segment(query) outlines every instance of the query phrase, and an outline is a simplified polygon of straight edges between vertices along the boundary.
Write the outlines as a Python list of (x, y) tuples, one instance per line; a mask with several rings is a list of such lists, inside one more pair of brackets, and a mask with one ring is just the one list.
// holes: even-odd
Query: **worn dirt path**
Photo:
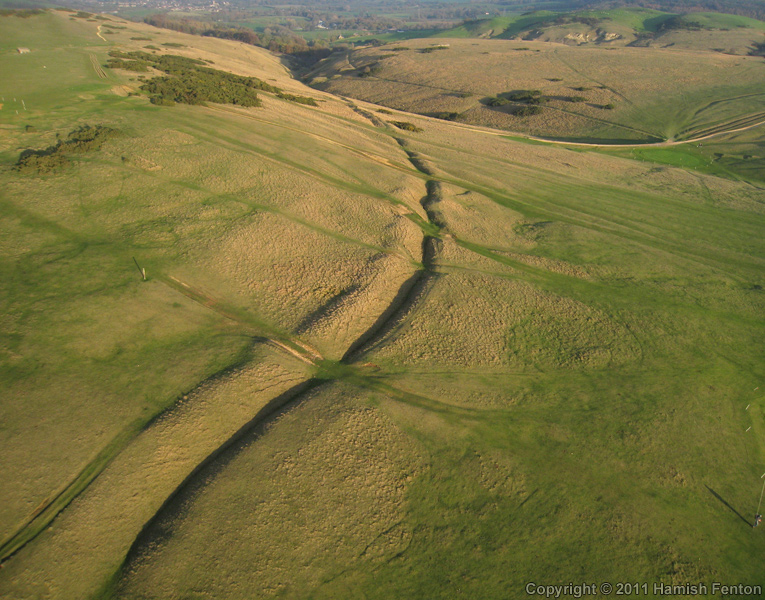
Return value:
[(99, 78), (104, 79), (108, 77), (99, 63), (97, 58), (94, 54), (90, 54), (89, 56), (94, 69)]

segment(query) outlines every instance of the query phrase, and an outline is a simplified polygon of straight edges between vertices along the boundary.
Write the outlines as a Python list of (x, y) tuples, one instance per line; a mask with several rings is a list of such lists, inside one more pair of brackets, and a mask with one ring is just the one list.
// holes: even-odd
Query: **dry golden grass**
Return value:
[[(230, 598), (303, 597), (333, 575), (361, 566), (381, 564), (407, 549), (413, 533), (404, 520), (408, 484), (424, 469), (422, 450), (381, 411), (365, 406), (364, 395), (340, 383), (309, 393), (301, 403), (270, 425), (260, 438), (247, 440), (226, 457), (223, 471), (211, 470), (207, 483), (184, 497), (178, 510), (152, 528), (144, 552), (129, 564), (118, 597), (165, 598), (178, 594), (199, 593)], [(485, 474), (494, 485), (503, 485), (496, 473)]]
[[(199, 332), (217, 326), (207, 311), (155, 282), (108, 295), (92, 293), (65, 301), (57, 300), (36, 306), (24, 317), (18, 312), (24, 305), (23, 297), (6, 304), (1, 326), (20, 342), (4, 347), (3, 364), (11, 373), (30, 374), (5, 385), (2, 420), (15, 425), (2, 434), (4, 453), (13, 469), (8, 468), (0, 524), (4, 536), (9, 534), (71, 481), (109, 443), (126, 428), (156, 411), (158, 406), (196, 383), (197, 378), (218, 369), (221, 361), (232, 360), (242, 343), (228, 334), (232, 333), (219, 328), (219, 337), (204, 342), (198, 339)], [(167, 353), (175, 347), (183, 347), (184, 355), (168, 364)], [(55, 285), (47, 290), (54, 297), (62, 292)], [(63, 274), (50, 273), (54, 282)], [(63, 306), (57, 310), (52, 306), (60, 301)], [(90, 374), (83, 378), (83, 368)]]
[(248, 366), (204, 383), (179, 401), (173, 410), (144, 430), (31, 546), (24, 548), (5, 569), (0, 585), (0, 594), (6, 597), (34, 595), (39, 598), (83, 598), (94, 594), (114, 572), (144, 524), (158, 509), (168, 496), (196, 466), (248, 421), (274, 397), (306, 379), (305, 365), (260, 345), (254, 351), (254, 361)]
[[(756, 111), (756, 106), (740, 97), (759, 92), (764, 76), (757, 57), (727, 55), (716, 52), (676, 48), (574, 47), (548, 42), (469, 39), (448, 39), (448, 50), (424, 54), (416, 51), (432, 44), (432, 40), (411, 40), (406, 43), (412, 50), (390, 54), (385, 47), (360, 49), (320, 67), (314, 74), (327, 80), (316, 85), (321, 89), (415, 113), (458, 112), (469, 123), (553, 137), (599, 137), (633, 139), (676, 135), (688, 127), (700, 128), (703, 124), (696, 121), (696, 113), (716, 101), (724, 100), (729, 105), (730, 117)], [(483, 98), (514, 90), (539, 90), (550, 99), (540, 115), (520, 118), (510, 115), (502, 108), (494, 109), (480, 104)], [(370, 77), (359, 78), (356, 71), (368, 65), (377, 65), (377, 69)], [(587, 102), (573, 103), (563, 100), (570, 96), (584, 96)], [(611, 102), (616, 110), (602, 110), (601, 106)]]
[[(10, 259), (0, 263), (7, 298), (0, 319), (5, 338), (2, 448), (14, 466), (0, 519), (9, 528), (64, 485), (115, 435), (147, 411), (169, 406), (163, 417), (141, 429), (54, 522), (5, 564), (0, 580), (0, 596), (27, 598), (83, 598), (113, 581), (122, 597), (365, 597), (439, 597), (458, 586), (475, 599), (509, 592), (531, 573), (554, 580), (583, 572), (677, 581), (725, 570), (739, 577), (762, 577), (743, 556), (757, 555), (759, 542), (720, 518), (718, 500), (697, 491), (713, 478), (737, 507), (748, 503), (749, 487), (728, 467), (760, 449), (742, 435), (743, 399), (759, 359), (756, 336), (762, 315), (761, 191), (747, 184), (602, 154), (520, 142), (467, 126), (407, 115), (423, 132), (392, 131), (331, 97), (314, 109), (267, 97), (261, 109), (150, 106), (144, 98), (115, 96), (114, 86), (137, 84), (130, 73), (112, 72), (101, 82), (87, 55), (107, 50), (94, 34), (94, 49), (59, 52), (86, 70), (64, 70), (88, 84), (59, 100), (71, 114), (48, 111), (32, 135), (12, 116), (0, 155), (9, 165), (23, 147), (42, 147), (77, 124), (103, 120), (125, 135), (52, 175), (32, 178), (4, 171), (0, 247)], [(276, 421), (236, 446), (158, 514), (162, 504), (190, 472), (281, 392), (313, 376), (337, 380), (307, 394)], [(161, 31), (155, 41), (184, 43), (221, 64), (301, 90), (264, 51)], [(351, 363), (334, 361), (389, 307), (417, 266), (423, 271), (411, 294), (400, 294), (392, 322)], [(525, 66), (560, 65), (562, 49), (516, 56)], [(420, 57), (442, 61), (464, 50), (466, 65), (478, 66), (468, 42)], [(121, 562), (147, 520), (153, 529), (137, 541), (138, 556), (119, 580)], [(132, 256), (148, 268), (150, 282), (140, 283)], [(328, 359), (311, 366), (306, 341)], [(432, 255), (421, 256), (421, 240), (431, 234)], [(146, 29), (105, 36), (122, 41)], [(176, 405), (171, 400), (204, 380)], [(460, 75), (439, 72), (444, 85)], [(710, 534), (724, 542), (708, 548)]]
[[(420, 258), (420, 232), (402, 213), (420, 209), (421, 184), (394, 141), (374, 130), (345, 103), (335, 99), (322, 103), (319, 110), (267, 98), (262, 110), (233, 113), (214, 108), (152, 109), (144, 99), (114, 95), (114, 86), (138, 86), (132, 73), (111, 71), (103, 85), (87, 56), (94, 51), (103, 62), (108, 46), (99, 46), (95, 23), (70, 23), (60, 14), (41, 16), (55, 30), (77, 28), (77, 39), (92, 34), (94, 46), (81, 55), (87, 62), (71, 76), (101, 85), (76, 94), (74, 115), (31, 112), (23, 118), (37, 118), (37, 131), (26, 134), (21, 120), (1, 140), (4, 157), (13, 161), (21, 149), (47, 147), (82, 123), (107, 122), (124, 133), (93, 156), (83, 156), (61, 171), (45, 177), (21, 177), (8, 170), (3, 175), (2, 251), (20, 270), (6, 273), (14, 286), (4, 306), (2, 324), (14, 342), (2, 348), (2, 359), (19, 380), (4, 386), (3, 420), (15, 425), (2, 433), (4, 452), (17, 468), (5, 474), (6, 488), (0, 520), (4, 537), (63, 489), (118, 434), (172, 402), (178, 393), (236, 360), (259, 318), (274, 319), (268, 326), (295, 329), (334, 356), (344, 353), (349, 343), (375, 319)], [(213, 66), (263, 78), (287, 89), (304, 87), (288, 78), (278, 60), (258, 49), (213, 41), (210, 48), (231, 61)], [(203, 290), (226, 306), (202, 305), (159, 283), (174, 277)], [(32, 552), (22, 562), (40, 580), (59, 578), (49, 554)], [(170, 34), (160, 40), (186, 43), (187, 49), (166, 49), (170, 52), (219, 59), (205, 49), (210, 40)], [(41, 50), (33, 58), (60, 56), (77, 62), (78, 50)], [(96, 115), (80, 109), (84, 94), (93, 103), (105, 102), (109, 109)], [(110, 37), (126, 50), (141, 47), (125, 33)], [(132, 261), (134, 255), (147, 269), (150, 281), (143, 284)], [(228, 305), (245, 310), (246, 324), (232, 319)], [(108, 521), (87, 513), (95, 528)], [(83, 585), (100, 585), (82, 571)], [(191, 51), (189, 41), (202, 43), (200, 54)], [(217, 434), (231, 433), (231, 423)]]
[(528, 241), (516, 233), (514, 227), (524, 221), (524, 217), (519, 213), (498, 205), (479, 193), (443, 184), (440, 188), (440, 200), (434, 207), (439, 213), (446, 226), (446, 230), (462, 238), (500, 248), (528, 247)]
[[(198, 247), (196, 261), (211, 275), (204, 284), (242, 304), (253, 307), (257, 313), (286, 330), (298, 333), (328, 353), (326, 357), (339, 358), (355, 338), (367, 328), (390, 301), (402, 282), (412, 274), (414, 267), (401, 257), (347, 244), (293, 223), (278, 215), (260, 213), (240, 222), (229, 234), (216, 241), (214, 246)], [(322, 247), (321, 258), (316, 255), (316, 247)], [(188, 279), (193, 282), (193, 272), (188, 272)]]
[(423, 293), (415, 309), (405, 316), (397, 330), (379, 344), (369, 357), (372, 362), (385, 365), (483, 367), (522, 366), (541, 368), (600, 368), (617, 365), (636, 358), (639, 351), (622, 325), (596, 309), (570, 299), (543, 293), (524, 282), (507, 280), (478, 273), (451, 272), (437, 276)]
[(664, 33), (658, 41), (654, 42), (650, 46), (668, 47), (702, 51), (712, 50), (731, 55), (748, 55), (754, 42), (761, 38), (763, 32), (742, 27), (734, 27), (732, 28), (708, 29), (692, 31), (675, 30)]
[(453, 238), (446, 234), (438, 246), (438, 252), (435, 259), (435, 264), (439, 270), (450, 272), (450, 269), (459, 269), (474, 270), (487, 273), (497, 273), (507, 275), (518, 274), (512, 266), (498, 263), (490, 258), (481, 255), (464, 248), (456, 243)]
[[(291, 83), (292, 79), (288, 70), (277, 56), (240, 42), (200, 36), (192, 36), (169, 30), (160, 29), (138, 22), (125, 21), (117, 17), (112, 17), (115, 25), (121, 25), (128, 28), (114, 30), (114, 34), (107, 36), (109, 43), (131, 51), (136, 50), (185, 56), (206, 61), (214, 68), (246, 76), (254, 76), (289, 89), (305, 89)], [(85, 23), (85, 27), (90, 26), (94, 35), (99, 23)], [(151, 37), (152, 41), (144, 40), (132, 40), (131, 37)], [(158, 50), (144, 49), (148, 45), (156, 46)], [(164, 46), (168, 43), (173, 44), (181, 44), (181, 46)]]

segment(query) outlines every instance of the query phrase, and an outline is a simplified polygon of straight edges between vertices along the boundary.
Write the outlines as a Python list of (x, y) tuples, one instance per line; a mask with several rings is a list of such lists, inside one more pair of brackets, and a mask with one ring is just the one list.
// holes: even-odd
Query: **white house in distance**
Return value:
[(18, 46), (17, 51), (19, 54), (24, 54), (29, 53), (31, 52), (29, 48), (23, 47), (19, 47)]

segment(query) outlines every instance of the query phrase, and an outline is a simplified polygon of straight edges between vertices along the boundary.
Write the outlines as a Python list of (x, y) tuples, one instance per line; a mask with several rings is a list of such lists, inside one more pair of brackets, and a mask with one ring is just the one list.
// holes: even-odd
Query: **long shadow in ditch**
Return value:
[[(348, 363), (352, 362), (381, 341), (402, 322), (414, 306), (423, 300), (441, 274), (431, 271), (441, 246), (441, 240), (425, 231), (422, 242), (422, 269), (418, 269), (412, 276), (403, 283), (387, 308), (380, 315), (373, 324), (352, 343), (342, 357), (341, 362)], [(420, 201), (430, 224), (440, 228), (445, 227), (440, 212), (434, 207), (441, 199), (441, 184), (433, 178), (426, 182), (426, 194)], [(406, 153), (413, 166), (424, 174), (432, 177), (436, 174), (417, 153), (407, 149), (407, 142), (402, 138), (394, 138)]]
[(264, 342), (267, 338), (253, 337), (247, 346), (233, 363), (210, 375), (190, 388), (183, 391), (177, 395), (173, 403), (165, 407), (138, 424), (131, 424), (117, 434), (98, 455), (79, 472), (68, 484), (53, 495), (30, 516), (26, 522), (0, 544), (0, 564), (10, 559), (49, 526), (57, 517), (81, 493), (107, 468), (113, 459), (129, 445), (140, 432), (148, 429), (158, 421), (178, 407), (181, 399), (206, 386), (213, 385), (229, 376), (249, 363), (254, 345), (259, 342)]
[(308, 393), (329, 382), (316, 378), (312, 378), (293, 387), (274, 398), (258, 411), (250, 421), (243, 426), (195, 467), (165, 500), (156, 512), (145, 524), (132, 543), (120, 568), (108, 583), (99, 597), (112, 597), (119, 589), (123, 574), (171, 537), (177, 518), (199, 495), (208, 483), (218, 475), (245, 449), (264, 435), (271, 425), (282, 416), (310, 398)]
[[(280, 416), (292, 410), (311, 397), (307, 393), (331, 382), (325, 379), (314, 377), (297, 385), (276, 397), (256, 413), (250, 421), (243, 426), (195, 467), (165, 500), (155, 514), (148, 520), (132, 543), (121, 566), (106, 585), (100, 597), (112, 597), (121, 587), (123, 574), (127, 572), (145, 556), (172, 536), (174, 524), (187, 507), (197, 498), (207, 484), (227, 467), (241, 452), (259, 439)], [(425, 297), (440, 274), (430, 270), (440, 249), (441, 240), (425, 231), (422, 242), (422, 267), (403, 283), (389, 305), (369, 328), (352, 343), (339, 362), (347, 364), (384, 339), (386, 335), (404, 320), (414, 305)], [(440, 201), (440, 182), (429, 179), (426, 185), (427, 194), (420, 201), (427, 215), (429, 223), (439, 228), (443, 226), (440, 214), (434, 206)], [(406, 150), (406, 140), (395, 139), (405, 150), (414, 167), (430, 177), (435, 174), (417, 154)]]

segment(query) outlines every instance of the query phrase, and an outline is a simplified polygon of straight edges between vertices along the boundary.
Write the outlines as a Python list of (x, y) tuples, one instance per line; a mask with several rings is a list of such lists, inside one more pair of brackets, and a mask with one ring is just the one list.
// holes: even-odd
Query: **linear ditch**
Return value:
[[(407, 156), (411, 164), (426, 177), (426, 195), (419, 201), (428, 219), (414, 222), (432, 227), (423, 227), (421, 268), (404, 282), (387, 307), (369, 328), (352, 343), (340, 359), (340, 363), (351, 363), (380, 343), (404, 320), (413, 307), (424, 299), (437, 279), (443, 275), (432, 270), (442, 243), (437, 233), (428, 233), (429, 229), (440, 230), (447, 226), (437, 205), (441, 200), (441, 182), (435, 179), (436, 173), (418, 153), (408, 149), (408, 140), (393, 136)], [(167, 498), (157, 512), (142, 528), (131, 547), (133, 555), (156, 519), (171, 508), (174, 500), (181, 495), (185, 487), (194, 488), (193, 481), (199, 473), (209, 467), (217, 473), (215, 465), (224, 452), (250, 433), (267, 424), (279, 413), (291, 409), (304, 393), (326, 382), (325, 378), (313, 377), (274, 398), (245, 425), (193, 469)], [(87, 466), (88, 476), (84, 486), (80, 475), (68, 488), (68, 498), (50, 514), (49, 508), (61, 497), (60, 493), (42, 510), (37, 512), (24, 527), (24, 541), (17, 534), (6, 540), (5, 549), (10, 550), (3, 558), (7, 559), (32, 539), (50, 522), (107, 467), (109, 463), (134, 437), (130, 435), (94, 472)], [(241, 315), (226, 311), (217, 302), (175, 279), (173, 288), (234, 321), (241, 321)], [(314, 360), (322, 357), (312, 349), (290, 339), (285, 341), (288, 345), (296, 344), (300, 350), (290, 348), (277, 340), (257, 337), (252, 340), (267, 342), (314, 364)], [(350, 107), (378, 127), (393, 129), (373, 114), (347, 101)], [(200, 385), (206, 384), (242, 366), (241, 361), (204, 381)], [(40, 528), (34, 527), (34, 532), (27, 530), (32, 523), (46, 523)], [(257, 329), (262, 323), (246, 323)], [(175, 404), (161, 413), (168, 414)], [(146, 423), (140, 430), (145, 430), (151, 423)], [(171, 284), (163, 277), (163, 283)], [(329, 311), (331, 306), (321, 307)]]
[(188, 474), (167, 497), (155, 513), (143, 526), (135, 538), (127, 552), (121, 566), (109, 580), (99, 596), (115, 592), (122, 575), (129, 566), (145, 554), (145, 548), (154, 548), (168, 538), (171, 533), (169, 524), (182, 507), (194, 500), (212, 478), (216, 477), (240, 452), (261, 437), (271, 423), (307, 399), (306, 393), (328, 383), (314, 377), (298, 384), (274, 398), (256, 412), (252, 419), (242, 426), (223, 443), (215, 449)]
[[(182, 509), (197, 496), (207, 482), (218, 474), (245, 448), (256, 441), (275, 420), (307, 399), (306, 393), (332, 381), (315, 376), (297, 385), (273, 399), (227, 440), (212, 452), (193, 469), (163, 502), (161, 506), (143, 526), (130, 546), (120, 567), (109, 580), (103, 590), (106, 596), (116, 591), (123, 573), (150, 548), (154, 547), (169, 535), (167, 526)], [(442, 245), (439, 238), (424, 230), (422, 244), (422, 268), (418, 270), (402, 284), (391, 302), (370, 327), (351, 343), (339, 362), (347, 365), (385, 338), (428, 293), (436, 279), (443, 275), (430, 270)], [(426, 181), (426, 194), (420, 202), (428, 218), (428, 224), (441, 229), (444, 224), (436, 207), (441, 198), (441, 183), (434, 179)], [(419, 155), (406, 149), (406, 139), (394, 138), (406, 153), (410, 161), (416, 169), (429, 177), (434, 177), (434, 172)], [(373, 122), (381, 122), (373, 115), (359, 108), (358, 112)]]
[[(432, 267), (441, 247), (441, 240), (425, 231), (422, 242), (422, 269), (417, 270), (401, 287), (388, 307), (368, 330), (352, 343), (342, 358), (341, 362), (350, 362), (356, 359), (376, 345), (401, 323), (408, 312), (426, 296), (435, 282), (442, 274), (433, 271)], [(434, 179), (428, 179), (426, 183), (426, 195), (419, 201), (428, 218), (428, 223), (441, 229), (445, 226), (441, 214), (434, 206), (441, 200), (441, 183)], [(436, 174), (418, 154), (406, 149), (407, 141), (402, 138), (394, 138), (406, 153), (411, 163), (417, 170), (430, 177)]]
[[(37, 510), (17, 531), (6, 538), (0, 545), (0, 561), (8, 560), (47, 527), (89, 485), (134, 438), (135, 434), (126, 431), (120, 433), (77, 477)], [(226, 449), (277, 410), (291, 406), (293, 398), (325, 381), (314, 377), (272, 400), (245, 425), (193, 470), (163, 504), (157, 514), (164, 509), (171, 499), (206, 465), (213, 461)], [(350, 360), (351, 355), (375, 338), (379, 331), (389, 331), (385, 326), (391, 318), (397, 319), (406, 312), (408, 305), (422, 294), (422, 286), (417, 286), (423, 275), (423, 270), (418, 270), (401, 287), (389, 305), (372, 326), (353, 343), (342, 357), (341, 362)], [(227, 318), (257, 330), (263, 323), (245, 323), (238, 314), (226, 310), (217, 302), (173, 277), (160, 277), (163, 283)], [(273, 338), (255, 335), (251, 343), (264, 342), (312, 363), (322, 357), (311, 348), (293, 340)], [(212, 375), (179, 396), (180, 398), (245, 366), (248, 361), (240, 359), (235, 363)], [(136, 432), (145, 431), (159, 418), (169, 413), (177, 405), (177, 401), (137, 428), (133, 424), (129, 429)], [(422, 245), (423, 265), (429, 265), (433, 252), (432, 246), (436, 240), (425, 234)], [(294, 350), (287, 345), (295, 345), (301, 350)], [(322, 313), (330, 307), (321, 308)]]
[(147, 418), (132, 423), (117, 434), (70, 482), (46, 499), (23, 524), (4, 540), (0, 546), (0, 564), (10, 559), (50, 525), (62, 511), (84, 491), (135, 438), (141, 432), (146, 430), (177, 408), (186, 396), (190, 395), (196, 390), (217, 382), (245, 367), (249, 363), (255, 343), (269, 341), (264, 338), (254, 337), (235, 361), (210, 375), (177, 395), (174, 402)]

